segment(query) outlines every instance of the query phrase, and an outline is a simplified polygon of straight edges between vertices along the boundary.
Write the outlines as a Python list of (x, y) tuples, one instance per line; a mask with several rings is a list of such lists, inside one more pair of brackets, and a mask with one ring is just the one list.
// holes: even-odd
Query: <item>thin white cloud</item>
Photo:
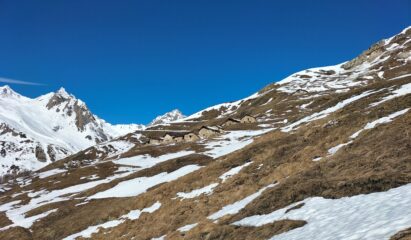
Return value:
[(3, 83), (13, 84), (28, 85), (45, 85), (41, 83), (40, 83), (24, 81), (18, 80), (7, 78), (0, 77), (0, 82)]

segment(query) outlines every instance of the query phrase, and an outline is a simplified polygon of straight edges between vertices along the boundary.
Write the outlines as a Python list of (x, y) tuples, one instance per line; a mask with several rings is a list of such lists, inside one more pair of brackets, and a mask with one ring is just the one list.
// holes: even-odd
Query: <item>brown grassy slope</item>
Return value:
[(390, 240), (411, 240), (411, 228), (409, 228), (399, 232), (390, 238)]
[[(337, 198), (378, 191), (382, 191), (411, 182), (411, 163), (409, 158), (411, 151), (408, 134), (411, 117), (410, 113), (396, 119), (392, 123), (379, 126), (375, 129), (365, 132), (353, 143), (333, 156), (316, 163), (311, 161), (313, 149), (316, 149), (316, 154), (324, 154), (324, 146), (336, 146), (342, 139), (336, 138), (331, 142), (324, 136), (343, 132), (346, 138), (356, 131), (347, 119), (351, 116), (344, 115), (345, 111), (362, 111), (362, 104), (358, 104), (320, 121), (324, 123), (337, 117), (341, 121), (333, 129), (322, 127), (324, 124), (312, 123), (319, 126), (314, 132), (312, 126), (302, 127), (295, 133), (290, 135), (277, 132), (271, 133), (259, 139), (252, 145), (217, 162), (201, 170), (212, 174), (214, 168), (219, 168), (235, 159), (252, 159), (255, 163), (234, 178), (219, 186), (211, 196), (198, 198), (196, 202), (184, 200), (186, 207), (180, 210), (179, 203), (174, 203), (172, 210), (166, 207), (158, 211), (163, 211), (159, 231), (149, 231), (142, 220), (130, 226), (135, 226), (135, 230), (131, 227), (127, 227), (128, 231), (118, 229), (107, 234), (112, 237), (121, 237), (114, 232), (128, 233), (128, 236), (136, 236), (136, 239), (148, 239), (150, 232), (157, 236), (167, 233), (166, 229), (173, 229), (196, 222), (207, 223), (204, 217), (225, 205), (242, 198), (256, 191), (259, 187), (274, 181), (280, 181), (280, 185), (264, 193), (262, 197), (252, 203), (244, 210), (234, 217), (224, 219), (220, 224), (212, 224), (205, 228), (194, 228), (189, 236), (193, 239), (222, 239), (227, 236), (238, 236), (232, 228), (228, 223), (250, 215), (268, 213), (282, 207), (310, 196), (321, 196), (329, 198)], [(362, 126), (369, 121), (411, 105), (411, 97), (406, 97), (396, 102), (398, 109), (388, 105), (377, 108), (367, 114), (359, 114), (355, 122)], [(166, 234), (172, 239), (181, 239), (181, 235), (174, 232)], [(244, 234), (244, 238), (248, 237), (258, 239), (257, 233)], [(257, 171), (256, 166), (262, 163), (264, 167)], [(203, 215), (203, 220), (197, 218), (198, 214)], [(213, 181), (202, 181), (204, 185)], [(107, 235), (99, 233), (98, 238)], [(153, 223), (157, 219), (153, 213)], [(381, 112), (383, 108), (391, 111)], [(185, 180), (190, 181), (188, 176)]]

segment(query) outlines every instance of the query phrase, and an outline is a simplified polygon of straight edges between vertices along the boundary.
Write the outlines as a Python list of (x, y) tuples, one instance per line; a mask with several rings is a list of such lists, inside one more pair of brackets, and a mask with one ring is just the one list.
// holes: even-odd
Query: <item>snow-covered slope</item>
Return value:
[(354, 86), (365, 85), (370, 81), (384, 79), (385, 70), (392, 70), (385, 67), (395, 64), (397, 68), (411, 61), (411, 54), (408, 49), (409, 49), (411, 38), (407, 31), (411, 28), (410, 26), (394, 37), (382, 40), (376, 43), (357, 57), (352, 60), (337, 65), (331, 66), (307, 69), (294, 74), (276, 83), (281, 86), (278, 90), (289, 93), (294, 93), (298, 91), (309, 92), (340, 91), (347, 91)]
[(38, 169), (53, 161), (57, 160), (91, 146), (111, 139), (118, 136), (143, 128), (143, 126), (134, 124), (130, 125), (112, 125), (99, 118), (91, 113), (84, 102), (68, 93), (62, 88), (56, 92), (46, 94), (34, 99), (27, 98), (15, 92), (8, 86), (0, 87), (0, 147), (1, 159), (0, 176), (12, 170), (18, 171)]
[(177, 109), (175, 109), (170, 112), (166, 113), (155, 118), (148, 126), (152, 126), (156, 125), (165, 124), (178, 120), (185, 118), (185, 117), (182, 113), (182, 112)]

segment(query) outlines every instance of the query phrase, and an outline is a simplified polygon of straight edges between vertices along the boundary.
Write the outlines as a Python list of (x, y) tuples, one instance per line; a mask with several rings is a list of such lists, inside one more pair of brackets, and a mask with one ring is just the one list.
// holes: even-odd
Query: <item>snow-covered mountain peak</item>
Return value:
[(21, 95), (17, 93), (12, 89), (11, 88), (9, 85), (4, 85), (6, 86), (0, 87), (0, 96), (3, 97), (21, 97)]
[(166, 114), (170, 115), (175, 116), (177, 117), (184, 116), (182, 112), (178, 109), (175, 109), (170, 112)]
[(70, 94), (66, 91), (64, 87), (61, 87), (56, 93), (56, 94), (65, 98), (67, 98), (74, 97), (74, 96)]
[(76, 98), (77, 97), (70, 93), (69, 93), (64, 89), (66, 88), (61, 87), (60, 89), (55, 92), (50, 94), (51, 97), (50, 100), (54, 98), (55, 99), (60, 99), (61, 102), (69, 102), (71, 101), (72, 103), (76, 102), (80, 102), (83, 104), (84, 104), (80, 99)]
[(171, 111), (157, 117), (147, 126), (150, 126), (162, 124), (166, 124), (177, 120), (182, 119), (186, 117), (187, 116), (183, 115), (181, 111), (177, 109), (175, 109)]
[(0, 86), (0, 90), (3, 91), (4, 89), (4, 91), (8, 90), (12, 90), (9, 85), (5, 85), (1, 87)]

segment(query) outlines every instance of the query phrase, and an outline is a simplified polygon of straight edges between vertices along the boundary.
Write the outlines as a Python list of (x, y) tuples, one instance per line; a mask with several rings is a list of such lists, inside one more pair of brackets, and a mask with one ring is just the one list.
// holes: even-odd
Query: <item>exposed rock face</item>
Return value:
[(51, 146), (53, 145), (48, 145), (47, 148), (47, 153), (51, 161), (54, 162), (56, 159), (56, 153), (55, 149)]
[[(76, 103), (74, 105), (74, 111), (76, 115), (76, 125), (79, 129), (79, 130), (83, 131), (85, 130), (85, 126), (90, 123), (96, 121), (96, 120), (93, 114), (91, 114), (91, 112), (87, 110), (82, 106), (78, 104), (78, 101), (76, 101)], [(107, 136), (105, 139), (107, 140)], [(104, 138), (103, 141), (105, 141)]]
[(36, 146), (35, 151), (35, 155), (37, 159), (41, 162), (45, 162), (47, 161), (47, 157), (42, 147), (40, 146)]
[(6, 157), (7, 153), (5, 149), (3, 147), (0, 151), (0, 156), (2, 157)]
[[(62, 90), (60, 89), (57, 93), (52, 96), (46, 105), (47, 109), (51, 110), (50, 109), (56, 106), (58, 106), (67, 101), (69, 97), (68, 95), (62, 94), (61, 93)], [(58, 108), (57, 107), (56, 112), (58, 112), (61, 110)], [(67, 96), (68, 96), (68, 97), (64, 97)]]
[[(54, 108), (57, 113), (61, 112), (62, 114), (66, 114), (70, 117), (74, 115), (76, 125), (79, 131), (85, 131), (85, 126), (90, 123), (95, 123), (96, 119), (94, 115), (90, 112), (85, 104), (81, 101), (77, 99), (73, 96), (67, 93), (64, 88), (62, 88), (52, 96), (46, 105), (47, 109), (51, 110)], [(107, 135), (102, 138), (107, 140)]]
[(385, 49), (385, 44), (384, 40), (372, 45), (372, 46), (361, 54), (352, 60), (342, 65), (342, 69), (343, 68), (347, 70), (360, 65), (368, 61), (368, 62), (372, 62), (373, 61), (383, 53), (384, 53)]
[[(379, 57), (387, 57), (387, 55), (382, 55), (388, 52), (385, 50), (393, 50), (397, 47), (405, 44), (411, 35), (411, 28), (407, 28), (401, 33), (389, 39), (380, 41), (373, 45), (368, 49), (358, 56), (352, 60), (342, 65), (343, 68), (347, 70), (358, 66), (366, 62), (371, 62), (375, 60)], [(400, 51), (397, 56), (399, 58), (403, 58), (408, 56), (409, 52)]]
[(391, 237), (390, 240), (410, 240), (411, 238), (411, 228), (409, 228), (404, 230), (403, 230)]

